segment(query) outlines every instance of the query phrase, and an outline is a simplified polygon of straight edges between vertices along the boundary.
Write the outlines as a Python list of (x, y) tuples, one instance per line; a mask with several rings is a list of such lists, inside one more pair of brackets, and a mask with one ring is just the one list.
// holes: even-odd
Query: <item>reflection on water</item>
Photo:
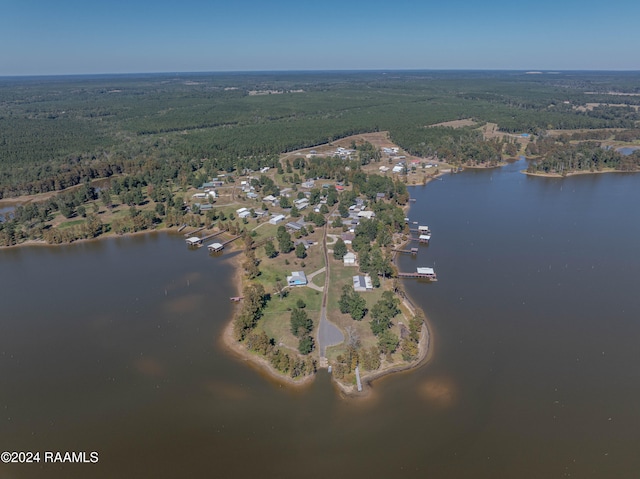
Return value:
[(431, 406), (442, 407), (451, 406), (455, 398), (455, 387), (451, 378), (430, 378), (422, 383), (419, 387), (419, 392), (422, 397), (424, 397)]

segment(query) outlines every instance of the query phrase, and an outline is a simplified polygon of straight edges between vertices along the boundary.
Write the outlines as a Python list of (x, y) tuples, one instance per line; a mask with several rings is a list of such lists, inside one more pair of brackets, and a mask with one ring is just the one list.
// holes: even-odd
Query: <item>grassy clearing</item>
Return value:
[(327, 273), (323, 272), (315, 276), (312, 280), (312, 282), (316, 285), (320, 287), (324, 287), (326, 274)]
[(79, 219), (77, 220), (67, 221), (59, 224), (58, 227), (60, 229), (64, 229), (79, 225), (82, 225), (87, 220), (83, 219)]

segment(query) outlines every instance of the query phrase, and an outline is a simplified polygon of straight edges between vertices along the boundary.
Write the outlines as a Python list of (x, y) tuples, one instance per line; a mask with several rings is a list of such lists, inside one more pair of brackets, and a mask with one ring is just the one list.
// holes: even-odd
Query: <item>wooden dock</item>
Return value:
[(216, 233), (211, 234), (202, 238), (203, 241), (205, 241), (207, 240), (215, 237), (218, 236), (223, 233), (227, 231), (225, 230), (223, 230)]
[(429, 244), (430, 238), (430, 236), (427, 238), (422, 235), (419, 237), (412, 237), (407, 239), (410, 241), (415, 241), (419, 242), (423, 244)]
[(225, 246), (230, 243), (242, 237), (240, 236), (242, 235), (238, 235), (221, 243), (224, 247)]
[(183, 235), (186, 237), (192, 236), (201, 231), (205, 229), (205, 227), (200, 227), (202, 228), (197, 229), (192, 232), (186, 233)]
[(414, 278), (427, 279), (434, 282), (438, 280), (435, 272), (433, 268), (423, 267), (418, 267), (415, 272), (408, 273), (398, 272), (398, 277), (403, 278)]
[(415, 255), (418, 253), (418, 248), (415, 248), (415, 247), (408, 250), (406, 249), (393, 249), (392, 251), (396, 253), (401, 253)]

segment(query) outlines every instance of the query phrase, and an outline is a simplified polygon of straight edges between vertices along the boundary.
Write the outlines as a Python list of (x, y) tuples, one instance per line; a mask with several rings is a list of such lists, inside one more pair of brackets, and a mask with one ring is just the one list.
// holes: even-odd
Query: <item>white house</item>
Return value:
[(241, 208), (235, 211), (239, 215), (245, 212), (248, 212), (249, 211), (248, 208), (245, 207)]
[(292, 272), (291, 276), (287, 276), (287, 282), (288, 286), (303, 286), (307, 284), (307, 279), (305, 273), (302, 271), (295, 271), (293, 272)]
[(356, 256), (353, 252), (349, 252), (344, 255), (343, 260), (344, 266), (355, 266), (356, 264)]
[(280, 223), (285, 220), (285, 216), (281, 214), (280, 214), (272, 217), (269, 221), (270, 224), (275, 225), (276, 225)]
[(363, 218), (369, 219), (369, 220), (375, 217), (375, 213), (372, 211), (366, 210), (368, 211), (362, 211), (358, 212), (358, 217)]
[(397, 165), (393, 167), (392, 172), (395, 173), (400, 173), (404, 171), (404, 166), (400, 165)]

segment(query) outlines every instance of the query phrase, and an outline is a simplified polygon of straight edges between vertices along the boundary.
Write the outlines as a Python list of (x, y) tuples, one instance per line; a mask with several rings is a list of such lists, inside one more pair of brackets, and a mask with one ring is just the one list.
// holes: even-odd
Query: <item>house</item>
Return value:
[(285, 216), (281, 214), (280, 214), (272, 217), (269, 221), (270, 224), (275, 225), (276, 225), (280, 223), (285, 220)]
[(238, 213), (238, 217), (242, 219), (247, 218), (251, 216), (251, 212), (248, 210), (240, 213)]
[(404, 171), (404, 166), (402, 165), (397, 165), (393, 167), (392, 172), (395, 173), (400, 173)]
[[(201, 212), (211, 210), (215, 207), (213, 205), (208, 203), (204, 204), (195, 203), (198, 205)], [(194, 205), (195, 207), (195, 204)]]
[(309, 181), (303, 182), (301, 185), (302, 188), (304, 188), (308, 189), (313, 188), (315, 184), (313, 180), (311, 180)]
[(239, 215), (245, 212), (248, 212), (249, 211), (248, 208), (245, 207), (241, 208), (235, 211)]
[(353, 252), (349, 252), (344, 255), (343, 260), (344, 266), (355, 266), (356, 264), (356, 256)]
[(259, 196), (254, 192), (249, 192), (246, 194), (247, 198), (251, 199), (255, 199)]
[(379, 169), (380, 172), (384, 172), (383, 173), (388, 171), (390, 169), (386, 166), (380, 166)]
[(268, 212), (264, 210), (258, 209), (259, 210), (255, 210), (254, 212), (257, 217), (263, 217), (268, 216), (269, 213)]
[(374, 216), (375, 218), (375, 213), (372, 211), (366, 210), (368, 211), (362, 211), (358, 212), (358, 217), (363, 218), (369, 219), (370, 221)]
[(341, 234), (341, 238), (342, 238), (345, 244), (351, 244), (354, 239), (355, 239), (355, 235), (351, 233), (345, 233)]
[(309, 249), (311, 246), (315, 244), (313, 241), (309, 240), (296, 240), (294, 243), (295, 247), (296, 246), (299, 244), (304, 244), (302, 245), (306, 248), (304, 249)]
[(381, 200), (385, 199), (386, 195), (385, 193), (376, 193), (376, 198), (377, 200)]
[(296, 207), (298, 210), (302, 210), (309, 206), (309, 200), (306, 198), (300, 198), (302, 199), (298, 199), (293, 202)]
[(353, 276), (353, 285), (354, 291), (359, 292), (364, 292), (373, 290), (372, 282), (370, 276), (356, 275), (358, 276)]
[(263, 199), (264, 202), (269, 202), (273, 204), (274, 203), (277, 201), (277, 198), (272, 195), (267, 195), (269, 196), (265, 196)]
[(305, 273), (302, 271), (295, 271), (293, 272), (292, 272), (291, 276), (287, 276), (287, 282), (288, 286), (303, 286), (307, 284), (307, 279)]
[(260, 173), (265, 173), (269, 171), (270, 167), (264, 166), (266, 167), (264, 167), (260, 169)]
[(287, 229), (293, 230), (294, 231), (298, 231), (302, 229), (303, 225), (299, 224), (301, 223), (294, 222), (290, 222), (285, 225)]

